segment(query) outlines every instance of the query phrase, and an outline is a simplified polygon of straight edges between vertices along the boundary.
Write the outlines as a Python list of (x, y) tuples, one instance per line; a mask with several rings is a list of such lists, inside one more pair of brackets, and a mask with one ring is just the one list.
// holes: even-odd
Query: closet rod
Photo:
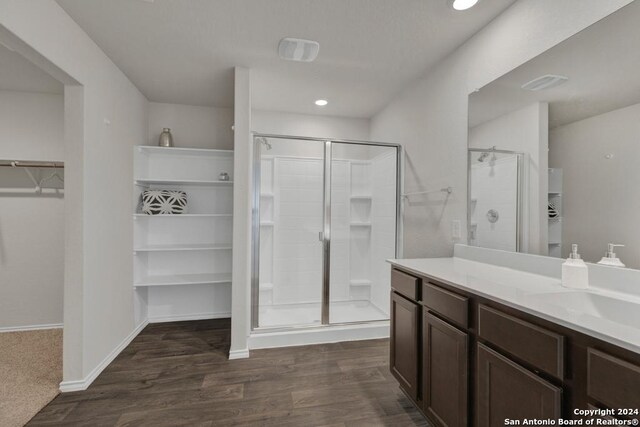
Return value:
[(0, 160), (0, 167), (13, 167), (36, 168), (56, 168), (60, 169), (64, 168), (64, 162), (52, 161), (29, 161), (7, 160)]

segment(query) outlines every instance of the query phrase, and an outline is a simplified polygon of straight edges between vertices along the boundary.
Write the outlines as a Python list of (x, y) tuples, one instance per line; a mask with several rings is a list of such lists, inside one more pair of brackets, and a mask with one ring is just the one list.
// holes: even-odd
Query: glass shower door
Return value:
[(324, 225), (324, 155), (325, 143), (321, 141), (304, 141), (292, 139), (255, 137), (254, 144), (255, 167), (261, 168), (255, 183), (259, 196), (259, 224), (254, 223), (254, 230), (259, 229), (258, 279), (259, 285), (253, 296), (253, 327), (268, 328), (320, 325), (322, 318), (323, 254), (322, 232)]
[(332, 142), (330, 153), (330, 248), (329, 297), (329, 323), (333, 324), (385, 320), (389, 318), (390, 266), (385, 260), (396, 256), (397, 186), (397, 169), (398, 147), (390, 146)]

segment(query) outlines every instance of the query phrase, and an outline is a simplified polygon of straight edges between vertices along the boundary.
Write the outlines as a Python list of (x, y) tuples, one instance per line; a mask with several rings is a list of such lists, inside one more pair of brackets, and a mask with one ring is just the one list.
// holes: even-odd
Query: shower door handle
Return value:
[(323, 242), (324, 240), (324, 234), (321, 230), (319, 233), (318, 231), (318, 238), (320, 242)]

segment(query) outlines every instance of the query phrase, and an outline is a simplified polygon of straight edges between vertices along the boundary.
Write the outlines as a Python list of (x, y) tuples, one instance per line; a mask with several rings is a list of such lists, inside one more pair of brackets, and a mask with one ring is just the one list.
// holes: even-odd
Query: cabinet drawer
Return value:
[(587, 354), (588, 354), (587, 366), (588, 372), (587, 392), (590, 397), (598, 401), (611, 408), (616, 408), (635, 409), (640, 408), (640, 366), (635, 365), (589, 347)]
[(418, 300), (418, 291), (419, 279), (415, 277), (395, 269), (393, 269), (391, 273), (391, 286), (396, 292), (401, 294), (413, 300)]
[(484, 305), (479, 305), (478, 332), (480, 337), (518, 358), (560, 379), (564, 377), (564, 337), (558, 334), (519, 319), (500, 312)]
[(468, 328), (468, 298), (461, 296), (430, 283), (423, 283), (422, 300), (424, 305), (434, 312), (443, 316), (462, 327)]

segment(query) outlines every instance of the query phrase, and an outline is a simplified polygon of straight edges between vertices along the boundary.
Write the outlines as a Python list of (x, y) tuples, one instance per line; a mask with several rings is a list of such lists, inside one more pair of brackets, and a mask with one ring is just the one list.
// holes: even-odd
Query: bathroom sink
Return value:
[(629, 301), (595, 293), (583, 291), (577, 291), (573, 292), (559, 292), (535, 294), (529, 296), (530, 300), (561, 307), (566, 310), (575, 314), (583, 314), (600, 318), (635, 328), (640, 329), (640, 302)]

